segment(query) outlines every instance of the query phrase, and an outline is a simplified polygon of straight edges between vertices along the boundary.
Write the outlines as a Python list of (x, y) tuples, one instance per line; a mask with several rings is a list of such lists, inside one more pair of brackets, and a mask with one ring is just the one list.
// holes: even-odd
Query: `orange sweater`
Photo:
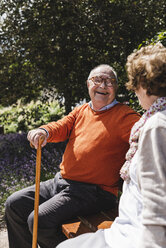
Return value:
[(69, 139), (60, 167), (62, 177), (67, 179), (89, 183), (96, 184), (105, 190), (117, 195), (118, 189), (119, 171), (125, 160), (125, 155), (129, 147), (128, 142), (131, 128), (135, 122), (141, 117), (127, 106), (119, 103), (108, 110), (96, 112), (91, 109), (88, 104), (77, 107), (68, 115), (56, 122), (52, 122), (46, 125), (40, 126), (49, 132), (48, 142), (60, 142)]

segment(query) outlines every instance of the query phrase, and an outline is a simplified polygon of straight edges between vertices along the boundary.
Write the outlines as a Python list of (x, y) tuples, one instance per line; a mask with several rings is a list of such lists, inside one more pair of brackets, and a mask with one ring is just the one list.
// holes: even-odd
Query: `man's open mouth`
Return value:
[(98, 92), (96, 91), (97, 94), (106, 95), (109, 93), (105, 92), (107, 93), (102, 92)]

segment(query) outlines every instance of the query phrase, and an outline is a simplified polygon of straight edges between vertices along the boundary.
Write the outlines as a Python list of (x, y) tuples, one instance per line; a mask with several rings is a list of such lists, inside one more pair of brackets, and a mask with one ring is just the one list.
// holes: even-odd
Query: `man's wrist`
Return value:
[(44, 128), (38, 128), (45, 131), (47, 135), (47, 139), (49, 136), (49, 132)]

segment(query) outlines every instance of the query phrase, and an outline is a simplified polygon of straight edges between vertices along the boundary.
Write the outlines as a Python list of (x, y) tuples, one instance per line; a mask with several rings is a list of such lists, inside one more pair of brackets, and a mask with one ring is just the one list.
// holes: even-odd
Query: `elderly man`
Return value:
[[(128, 143), (130, 131), (133, 125), (141, 117), (127, 106), (117, 102), (115, 97), (118, 86), (116, 72), (108, 65), (99, 65), (91, 71), (87, 81), (87, 84), (91, 101), (76, 108), (61, 120), (44, 125), (37, 129), (33, 130), (28, 133), (28, 140), (37, 148), (40, 135), (44, 137), (43, 147), (48, 142), (57, 142), (69, 140), (60, 165), (60, 172), (55, 175), (55, 178), (40, 184), (40, 200), (38, 226), (38, 242), (42, 248), (50, 248), (54, 247), (62, 240), (61, 229), (61, 224), (67, 220), (77, 216), (94, 213), (106, 209), (113, 208), (115, 205), (118, 191), (119, 171), (125, 159), (125, 154), (129, 147)], [(22, 247), (27, 248), (31, 247), (33, 223), (34, 211), (33, 213), (35, 188), (32, 186), (15, 193), (9, 197), (6, 203), (6, 216), (9, 238), (9, 242), (10, 248), (17, 248)]]

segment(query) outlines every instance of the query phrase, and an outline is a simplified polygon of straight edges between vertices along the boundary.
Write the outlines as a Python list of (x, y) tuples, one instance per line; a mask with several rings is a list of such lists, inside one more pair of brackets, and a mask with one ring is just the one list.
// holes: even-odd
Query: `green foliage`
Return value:
[(66, 112), (70, 111), (71, 107), (88, 96), (85, 82), (89, 72), (95, 66), (102, 63), (107, 63), (113, 66), (117, 70), (119, 78), (119, 98), (128, 99), (128, 94), (124, 86), (124, 81), (126, 81), (126, 74), (124, 68), (127, 56), (144, 40), (149, 39), (157, 33), (165, 28), (165, 20), (166, 16), (165, 7), (165, 0), (157, 1), (147, 0), (149, 1), (141, 0), (136, 1), (128, 0), (123, 1), (117, 0), (97, 0), (93, 1), (89, 0), (46, 0), (32, 0), (15, 1), (1, 0), (0, 15), (6, 14), (0, 30), (0, 44), (1, 48), (0, 59), (0, 103), (7, 106), (16, 102), (21, 96), (28, 102), (33, 99), (37, 99), (40, 94), (41, 89), (48, 87), (53, 87), (57, 89), (60, 99), (64, 98)]
[(129, 92), (129, 100), (128, 105), (137, 112), (141, 114), (141, 115), (146, 111), (144, 110), (143, 110), (141, 106), (139, 104), (138, 98), (136, 96), (134, 92)]
[(57, 101), (43, 103), (39, 100), (35, 102), (33, 101), (32, 100), (29, 104), (23, 105), (20, 99), (17, 103), (9, 107), (5, 107), (5, 108), (1, 107), (0, 110), (0, 122), (4, 127), (5, 133), (27, 132), (27, 131), (40, 126), (40, 125), (45, 124), (51, 121), (56, 121), (62, 117), (64, 113), (64, 108), (60, 108), (60, 107)]
[(156, 43), (157, 42), (161, 42), (166, 48), (166, 29), (165, 31), (157, 33), (157, 35), (155, 35), (155, 36), (152, 40), (152, 42)]
[(141, 43), (138, 47), (139, 50), (142, 46), (150, 45), (148, 44), (154, 44), (160, 42), (166, 47), (166, 31), (161, 31), (163, 32), (157, 32), (153, 38), (149, 39), (147, 39)]

